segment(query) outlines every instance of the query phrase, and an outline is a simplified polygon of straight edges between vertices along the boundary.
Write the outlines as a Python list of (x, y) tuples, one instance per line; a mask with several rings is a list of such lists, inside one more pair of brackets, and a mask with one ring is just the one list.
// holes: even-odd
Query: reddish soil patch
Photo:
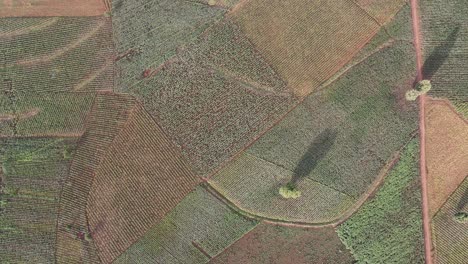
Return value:
[(445, 100), (427, 100), (426, 115), (426, 129), (427, 133), (426, 140), (426, 156), (428, 175), (428, 190), (430, 215), (433, 216), (462, 182), (468, 174), (468, 123), (458, 115), (451, 107), (449, 101)]
[(279, 226), (267, 225), (262, 223), (209, 262), (213, 264), (252, 264), (257, 263), (286, 264), (291, 263), (298, 264), (321, 263), (353, 263), (353, 258), (350, 252), (342, 244), (333, 228), (308, 229), (284, 227)]
[(103, 14), (108, 10), (108, 6), (105, 1), (101, 0), (20, 0), (16, 1), (8, 0), (0, 0), (0, 17), (29, 17), (52, 16), (98, 16)]

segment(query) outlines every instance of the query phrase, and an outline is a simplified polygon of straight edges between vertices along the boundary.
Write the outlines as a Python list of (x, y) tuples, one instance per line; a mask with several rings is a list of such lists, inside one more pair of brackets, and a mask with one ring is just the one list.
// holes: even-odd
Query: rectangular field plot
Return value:
[(379, 29), (379, 25), (351, 0), (321, 1), (314, 1), (294, 0), (290, 1), (276, 0), (259, 0), (257, 1), (247, 1), (241, 4), (230, 13), (233, 20), (240, 23), (242, 29), (258, 49), (285, 80), (292, 91), (301, 96), (306, 95), (315, 89), (337, 71), (355, 55), (364, 44), (368, 42)]
[(111, 22), (109, 18), (97, 17), (82, 17), (78, 18), (62, 17), (41, 20), (34, 18), (6, 18), (0, 20), (0, 27), (6, 26), (5, 32), (0, 34), (0, 76), (4, 79), (10, 79), (15, 82), (17, 90), (38, 91), (101, 90), (113, 90), (113, 62), (114, 56), (112, 40)]
[(429, 94), (435, 96), (448, 98), (455, 101), (468, 101), (468, 15), (468, 3), (464, 0), (437, 0), (433, 1), (420, 1), (420, 12), (421, 20), (424, 58), (423, 77), (432, 81), (432, 89)]
[(113, 16), (112, 20), (114, 36), (118, 58), (116, 63), (118, 68), (117, 89), (126, 91), (140, 81), (143, 73), (147, 69), (156, 68), (175, 55), (178, 47), (192, 41), (215, 21), (221, 19), (224, 9), (191, 1), (179, 0), (138, 0), (134, 1), (114, 0), (112, 4)]
[(62, 184), (67, 174), (77, 139), (64, 139), (56, 138), (52, 139), (38, 138), (36, 139), (0, 139), (0, 162), (0, 254), (2, 263), (53, 263), (55, 252), (55, 233), (58, 210), (58, 203)]
[(222, 170), (210, 180), (210, 184), (221, 194), (240, 208), (245, 211), (252, 214), (271, 219), (308, 223), (324, 223), (331, 222), (343, 214), (345, 210), (351, 207), (355, 201), (352, 197), (309, 179), (302, 181), (297, 184), (297, 188), (301, 191), (301, 197), (294, 199), (284, 199), (279, 193), (280, 187), (285, 186), (291, 179), (293, 172), (284, 169), (276, 165), (260, 159), (249, 154), (244, 154), (237, 159)]
[(174, 141), (181, 146), (184, 154), (201, 175), (209, 174), (213, 169), (239, 151), (259, 134), (270, 126), (297, 101), (288, 91), (284, 83), (266, 63), (242, 34), (236, 25), (228, 21), (222, 21), (209, 29), (193, 43), (180, 50), (179, 54), (164, 67), (150, 70), (149, 77), (144, 79), (130, 91), (144, 102), (145, 109), (151, 114)]
[(34, 17), (57, 16), (98, 16), (104, 14), (108, 9), (106, 2), (108, 0), (2, 0), (0, 3), (0, 17)]
[[(306, 177), (356, 198), (364, 192), (393, 154), (408, 141), (417, 126), (416, 103), (405, 101), (404, 92), (411, 88), (414, 77), (414, 68), (413, 61), (407, 58), (413, 58), (413, 48), (408, 44), (400, 43), (383, 49), (356, 66), (321, 92), (311, 95), (276, 126), (254, 143), (246, 152), (297, 173), (302, 177)], [(308, 163), (299, 162), (305, 157), (311, 161)]]
[(199, 188), (187, 196), (167, 215), (161, 223), (156, 225), (147, 232), (142, 238), (135, 243), (117, 259), (114, 263), (118, 264), (131, 263), (163, 263), (167, 264), (178, 263), (204, 263), (208, 262), (209, 258), (217, 255), (257, 225), (257, 221), (249, 220), (237, 214), (203, 189)]
[[(468, 179), (467, 177), (441, 208), (432, 220), (434, 241), (435, 241), (435, 258), (438, 264), (464, 264), (468, 258), (468, 251), (466, 250), (468, 247), (468, 229), (466, 228), (468, 208)], [(465, 213), (464, 221), (461, 217), (458, 220), (456, 215), (460, 213)]]

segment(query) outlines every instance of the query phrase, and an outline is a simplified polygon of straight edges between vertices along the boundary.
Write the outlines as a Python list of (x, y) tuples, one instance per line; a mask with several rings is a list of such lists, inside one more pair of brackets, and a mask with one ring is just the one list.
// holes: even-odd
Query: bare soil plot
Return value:
[(140, 239), (129, 248), (113, 263), (118, 264), (129, 264), (138, 263), (145, 264), (162, 263), (166, 264), (187, 263), (207, 263), (212, 257), (217, 255), (256, 226), (258, 222), (253, 220), (247, 219), (233, 211), (213, 196), (200, 187), (187, 196), (159, 223), (154, 226)]
[(395, 14), (404, 5), (409, 1), (407, 0), (355, 0), (356, 3), (367, 12), (381, 24), (386, 24)]
[(55, 252), (55, 237), (60, 191), (64, 180), (68, 172), (77, 139), (45, 138), (35, 138), (33, 139), (0, 139), (0, 254), (2, 263), (53, 263)]
[(279, 193), (279, 188), (289, 182), (293, 176), (294, 172), (263, 160), (249, 154), (243, 154), (238, 158), (222, 170), (210, 180), (210, 184), (221, 194), (227, 199), (246, 212), (266, 218), (306, 223), (324, 223), (331, 222), (337, 219), (349, 208), (354, 204), (355, 200), (354, 198), (313, 180), (307, 179), (298, 183), (297, 187), (301, 192), (301, 197), (294, 199), (284, 199)]
[(89, 234), (95, 231), (89, 229), (86, 211), (88, 197), (96, 171), (111, 143), (119, 132), (128, 118), (131, 108), (136, 102), (128, 96), (102, 93), (97, 96), (91, 114), (87, 120), (85, 133), (79, 142), (73, 162), (70, 167), (70, 173), (65, 181), (60, 200), (60, 209), (58, 219), (57, 242), (57, 247), (56, 258), (58, 263), (78, 263), (82, 262), (91, 263), (101, 263), (93, 241), (89, 239), (85, 239), (85, 234)]
[(329, 1), (317, 1), (313, 2), (300, 0), (287, 1), (275, 0), (261, 0), (257, 1), (248, 1), (242, 4), (231, 13), (231, 17), (240, 24), (243, 31), (276, 70), (288, 83), (289, 88), (298, 95), (303, 96), (311, 92), (349, 61), (372, 37), (379, 29), (379, 25), (351, 0)]
[(454, 217), (456, 213), (463, 212), (468, 212), (468, 178), (465, 179), (454, 192), (433, 218), (432, 221), (435, 246), (435, 258), (438, 264), (464, 264), (468, 258), (468, 233), (467, 223), (461, 223), (456, 221)]
[(200, 180), (189, 168), (186, 161), (181, 157), (180, 150), (175, 146), (141, 106), (137, 105), (132, 111), (127, 120), (124, 127), (114, 139), (95, 174), (95, 178), (89, 194), (87, 209), (89, 225), (93, 239), (98, 250), (100, 258), (103, 263), (110, 263), (156, 224), (188, 194), (192, 191)]
[[(82, 91), (107, 90), (112, 90), (114, 69), (113, 64), (108, 62), (114, 58), (114, 50), (112, 40), (111, 22), (109, 18), (101, 17), (56, 17), (44, 19), (32, 18), (5, 18), (0, 20), (0, 27), (6, 26), (5, 33), (0, 35), (0, 41), (4, 44), (0, 46), (0, 78), (12, 80), (16, 90), (39, 91), (63, 91), (78, 90)], [(18, 24), (19, 28), (13, 26)]]
[(104, 0), (0, 0), (0, 17), (34, 17), (57, 16), (96, 16), (103, 15), (108, 10)]
[(283, 264), (337, 263), (344, 264), (348, 264), (353, 263), (354, 259), (350, 253), (341, 242), (333, 228), (306, 229), (285, 227), (269, 225), (261, 223), (256, 227), (224, 251), (208, 262), (211, 264), (255, 264), (260, 263)]
[(428, 99), (426, 105), (426, 153), (428, 176), (428, 185), (429, 205), (431, 217), (435, 214), (448, 198), (458, 187), (468, 174), (468, 123), (460, 116), (456, 113), (447, 100), (438, 100)]

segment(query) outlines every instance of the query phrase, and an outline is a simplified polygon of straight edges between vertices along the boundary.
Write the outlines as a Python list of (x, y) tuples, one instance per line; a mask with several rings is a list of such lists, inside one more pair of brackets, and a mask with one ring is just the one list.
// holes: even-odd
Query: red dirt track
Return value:
[(0, 0), (0, 17), (31, 17), (54, 16), (99, 16), (105, 13), (108, 9), (107, 1), (101, 0), (26, 0), (20, 1), (4, 0)]
[[(427, 181), (426, 160), (425, 151), (426, 153), (425, 138), (425, 104), (426, 96), (422, 94), (419, 98), (419, 124), (420, 146), (420, 169), (422, 201), (423, 227), (424, 237), (425, 259), (426, 264), (433, 264), (432, 255), (432, 245), (430, 224), (429, 207), (428, 200)], [(422, 64), (421, 43), (420, 39), (421, 35), (419, 22), (420, 20), (418, 13), (418, 0), (410, 0), (412, 20), (414, 45), (416, 53), (417, 77), (417, 81), (423, 80), (422, 71)]]

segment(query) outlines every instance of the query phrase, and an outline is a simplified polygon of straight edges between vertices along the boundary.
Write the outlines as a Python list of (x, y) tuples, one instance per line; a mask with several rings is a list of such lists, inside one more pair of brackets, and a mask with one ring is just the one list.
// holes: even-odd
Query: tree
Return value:
[(293, 183), (289, 182), (286, 186), (282, 186), (279, 190), (279, 194), (283, 197), (287, 199), (291, 198), (295, 199), (301, 196), (301, 193)]
[(468, 213), (466, 212), (459, 212), (454, 215), (454, 220), (460, 223), (467, 223), (468, 221)]
[(412, 90), (407, 91), (405, 95), (406, 99), (406, 100), (411, 101), (415, 101), (417, 98), (421, 93), (418, 91), (414, 89), (410, 89)]
[(422, 81), (418, 82), (416, 89), (418, 91), (422, 94), (424, 94), (431, 90), (432, 86), (430, 80), (420, 80)]

